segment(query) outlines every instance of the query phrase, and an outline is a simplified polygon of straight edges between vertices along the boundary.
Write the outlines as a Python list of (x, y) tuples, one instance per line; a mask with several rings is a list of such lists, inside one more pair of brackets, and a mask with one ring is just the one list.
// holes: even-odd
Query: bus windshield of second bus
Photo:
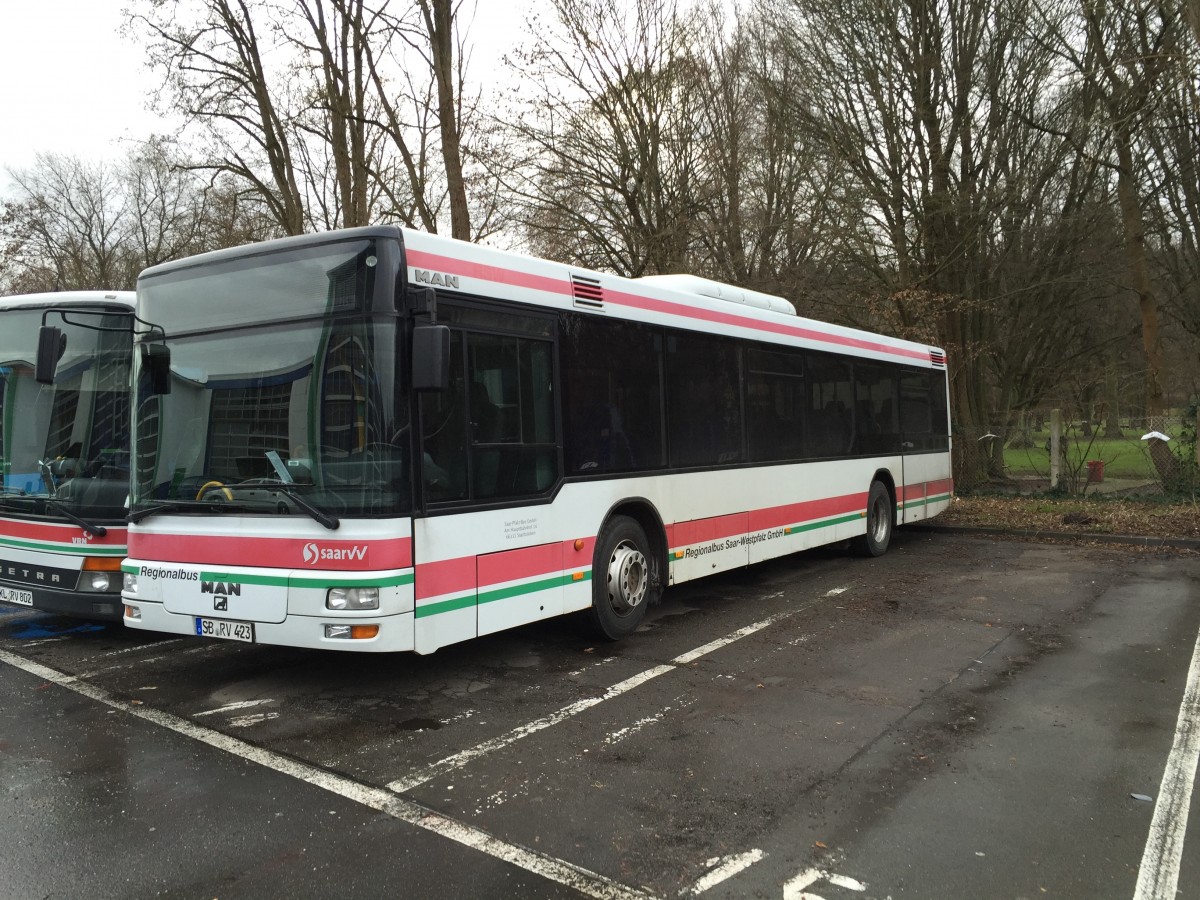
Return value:
[[(132, 293), (85, 292), (0, 299), (0, 601), (41, 610), (101, 618), (119, 618), (119, 564), (125, 550), (125, 506), (129, 491), (130, 372), (132, 355)], [(61, 353), (51, 385), (36, 381), (36, 356), (43, 324), (59, 329)]]

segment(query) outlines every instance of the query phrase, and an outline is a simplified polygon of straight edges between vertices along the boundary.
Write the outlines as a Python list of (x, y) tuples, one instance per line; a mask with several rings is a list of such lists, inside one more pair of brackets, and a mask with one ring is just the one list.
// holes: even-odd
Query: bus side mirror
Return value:
[(446, 325), (418, 325), (413, 328), (412, 351), (412, 385), (414, 391), (446, 391), (449, 387), (450, 331)]
[(169, 394), (171, 389), (170, 370), (170, 349), (164, 344), (141, 344), (142, 367), (149, 378), (150, 394), (155, 395)]
[(53, 384), (58, 363), (66, 350), (66, 337), (59, 327), (42, 325), (39, 331), (37, 352), (35, 364), (35, 378), (38, 383), (49, 385)]

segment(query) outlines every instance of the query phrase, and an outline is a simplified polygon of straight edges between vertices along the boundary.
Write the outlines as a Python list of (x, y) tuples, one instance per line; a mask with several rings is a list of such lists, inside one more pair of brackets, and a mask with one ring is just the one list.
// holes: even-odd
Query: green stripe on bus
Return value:
[(589, 570), (584, 572), (582, 578), (576, 579), (574, 573), (561, 575), (533, 582), (486, 591), (477, 595), (469, 595), (462, 597), (418, 606), (415, 613), (415, 618), (423, 618), (439, 614), (458, 610), (481, 604), (499, 601), (568, 585), (590, 581), (593, 573)]
[(347, 580), (343, 582), (336, 582), (327, 577), (323, 578), (293, 578), (288, 580), (289, 587), (310, 588), (318, 588), (334, 586), (345, 587), (391, 587), (411, 584), (414, 580), (413, 572), (392, 576), (354, 580)]
[(864, 519), (863, 513), (855, 513), (849, 515), (822, 521), (801, 524), (785, 527), (784, 531), (785, 535), (790, 535), (798, 533), (810, 531), (825, 527), (857, 521)]
[(215, 581), (251, 585), (276, 586), (311, 588), (339, 587), (386, 587), (403, 585), (413, 582), (413, 573), (372, 578), (358, 579), (350, 577), (353, 573), (346, 573), (347, 577), (345, 581), (340, 581), (335, 577), (326, 576), (309, 578), (305, 577), (294, 578), (287, 576), (210, 571), (201, 571), (199, 577), (201, 581)]
[(417, 607), (415, 611), (415, 618), (422, 618), (476, 606), (476, 595), (472, 594), (460, 598), (442, 601)]
[(21, 549), (45, 552), (54, 552), (80, 556), (103, 556), (124, 558), (126, 554), (126, 547), (82, 545), (72, 545), (52, 543), (46, 543), (5, 538), (0, 538), (0, 546), (6, 546)]
[(572, 574), (551, 577), (540, 581), (506, 587), (485, 592), (478, 594), (478, 600), (480, 604), (498, 601), (526, 594), (591, 580), (591, 572), (584, 572), (584, 577), (576, 581)]
[[(818, 529), (860, 520), (864, 518), (864, 513), (854, 513), (836, 518), (793, 525), (784, 527), (782, 536), (788, 536)], [(669, 554), (669, 563), (674, 564), (686, 558), (675, 554), (682, 552), (673, 547)]]

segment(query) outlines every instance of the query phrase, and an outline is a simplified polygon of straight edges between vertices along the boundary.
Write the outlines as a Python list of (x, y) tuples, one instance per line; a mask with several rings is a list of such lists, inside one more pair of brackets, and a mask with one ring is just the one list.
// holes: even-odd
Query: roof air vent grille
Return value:
[(599, 279), (571, 274), (573, 300), (575, 306), (593, 309), (604, 309), (603, 291)]

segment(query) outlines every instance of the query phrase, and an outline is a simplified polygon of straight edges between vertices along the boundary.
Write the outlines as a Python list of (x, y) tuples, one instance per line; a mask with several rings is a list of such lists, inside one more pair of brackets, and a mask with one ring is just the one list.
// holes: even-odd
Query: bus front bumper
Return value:
[[(354, 618), (290, 615), (281, 623), (237, 620), (170, 612), (159, 602), (127, 597), (124, 601), (124, 624), (130, 628), (174, 634), (196, 636), (202, 639), (217, 639), (301, 648), (358, 652), (390, 652), (414, 650), (414, 614), (410, 612), (389, 615)], [(378, 626), (373, 635), (371, 626)]]

